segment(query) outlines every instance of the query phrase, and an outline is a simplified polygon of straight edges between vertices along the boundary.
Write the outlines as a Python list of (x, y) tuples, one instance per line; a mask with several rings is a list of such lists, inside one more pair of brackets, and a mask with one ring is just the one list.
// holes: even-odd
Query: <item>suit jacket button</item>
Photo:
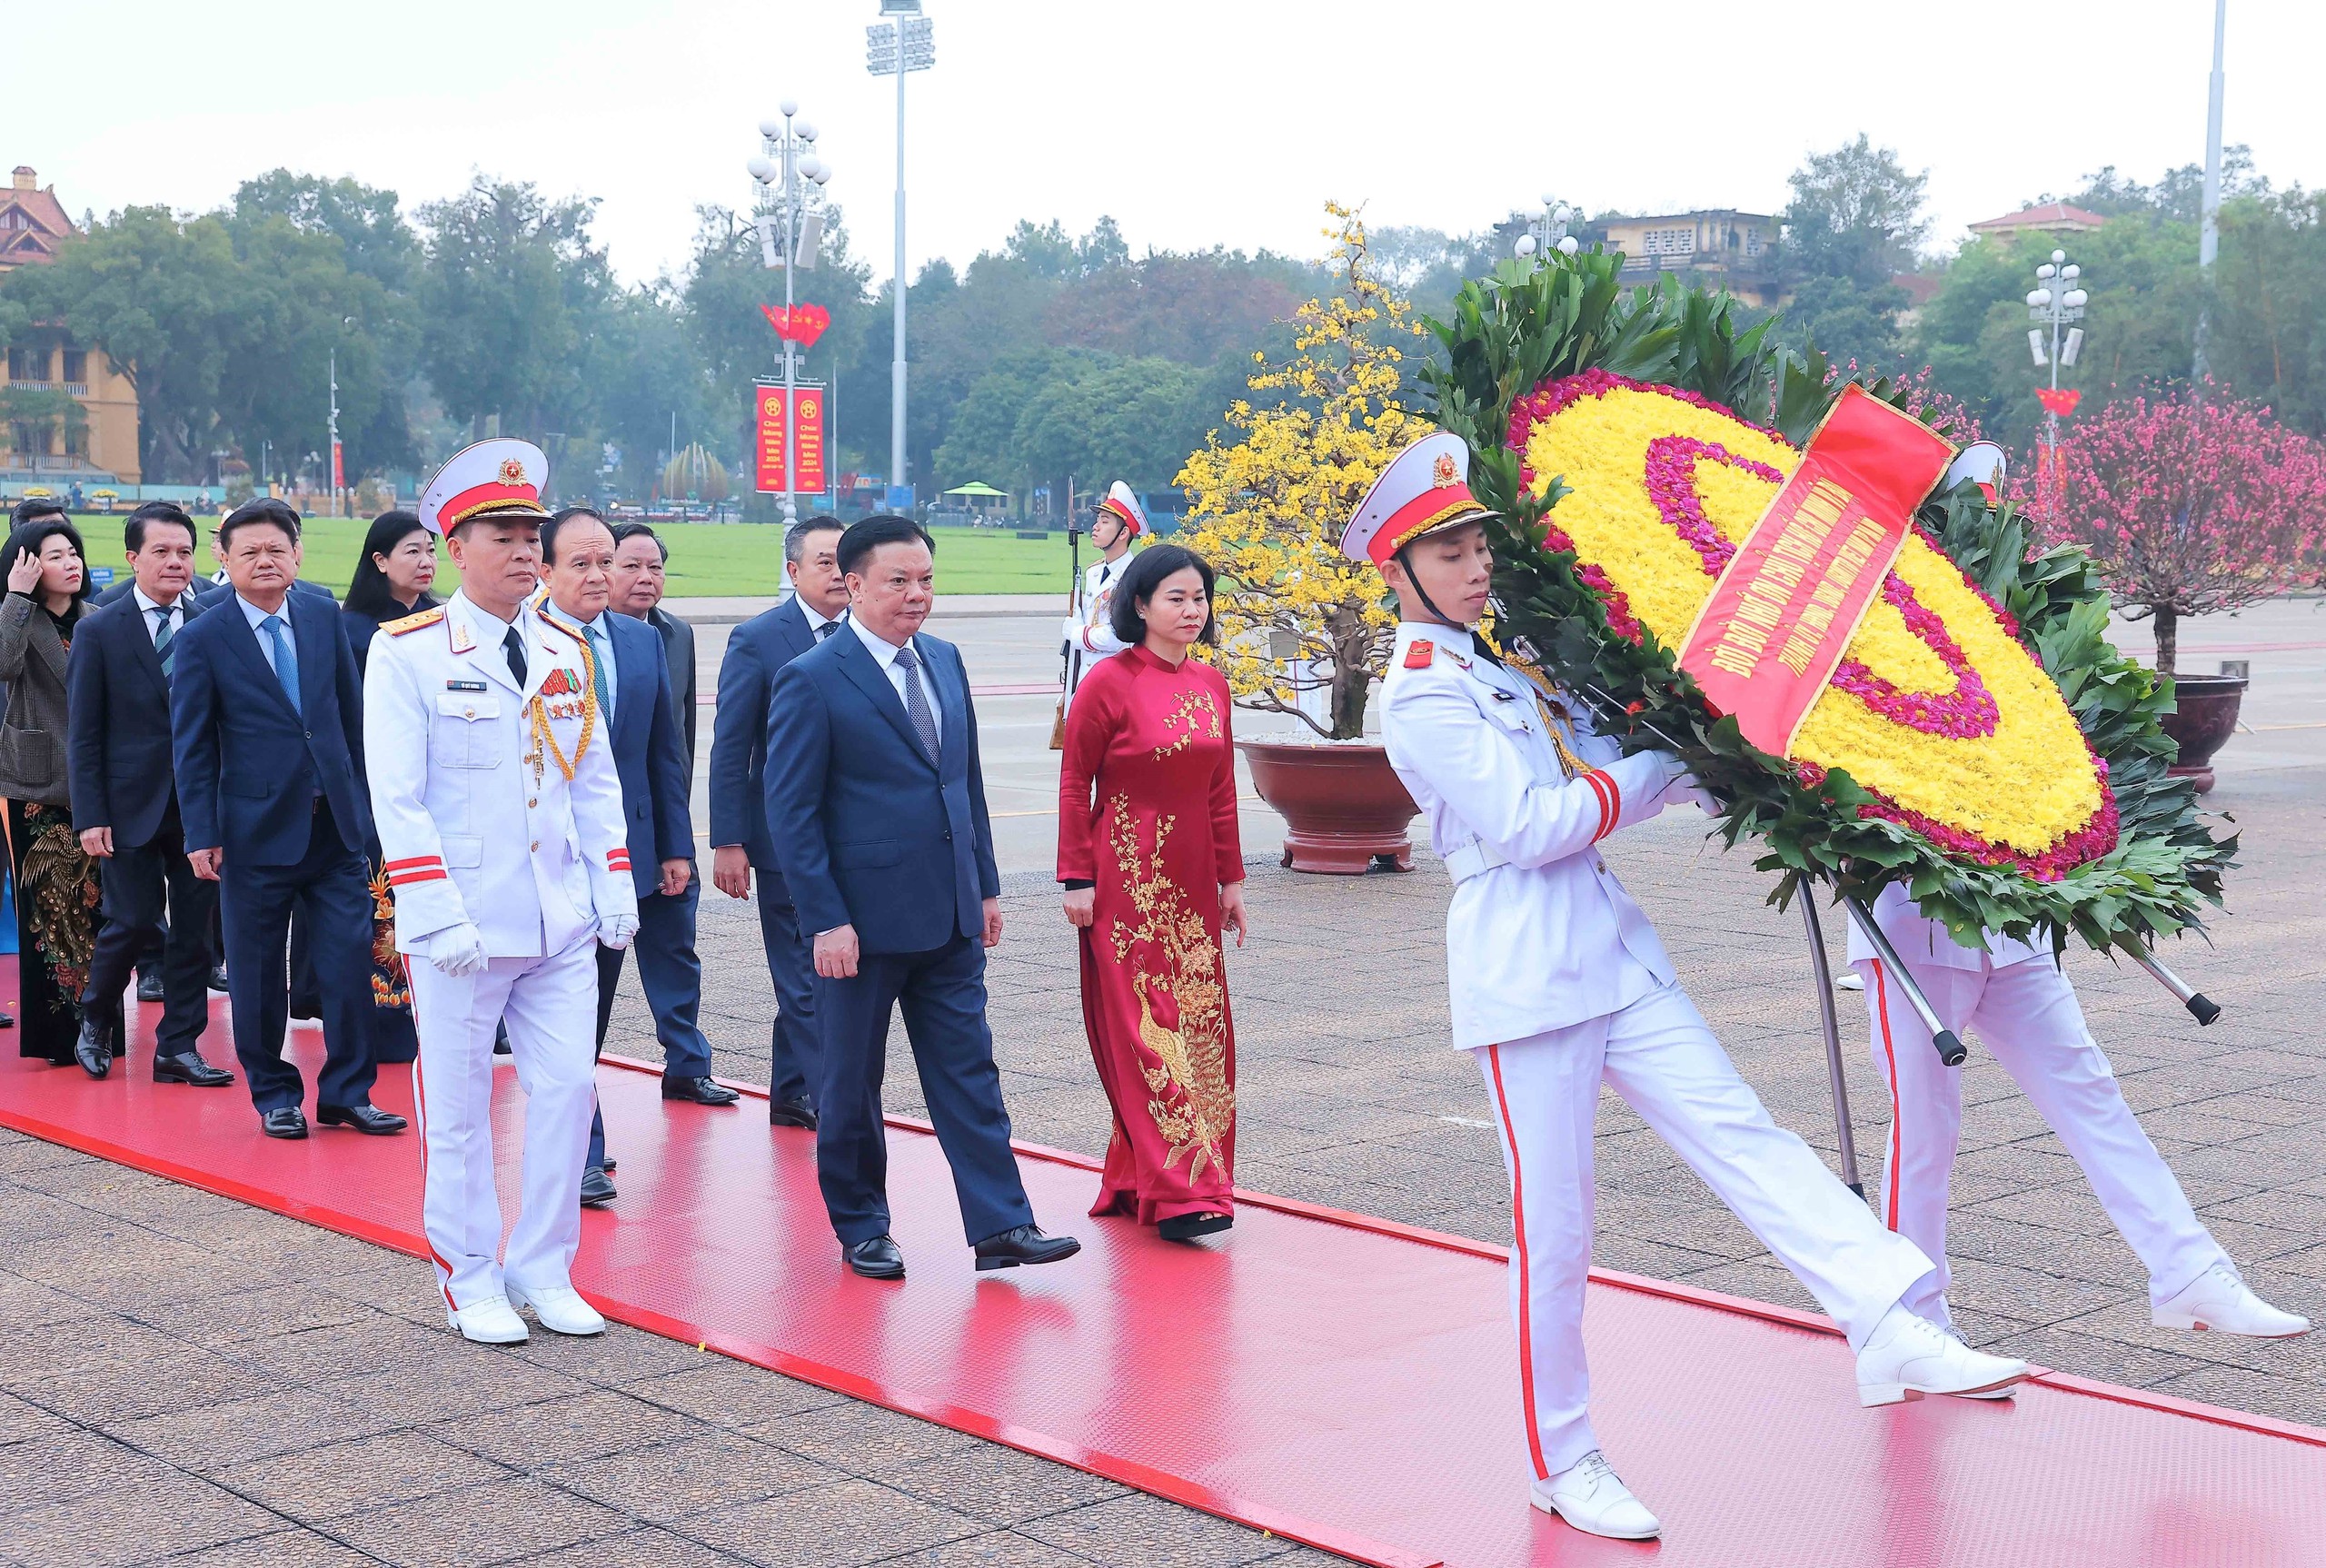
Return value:
[(951, 841), (953, 835), (948, 830), (943, 835), (944, 841)]

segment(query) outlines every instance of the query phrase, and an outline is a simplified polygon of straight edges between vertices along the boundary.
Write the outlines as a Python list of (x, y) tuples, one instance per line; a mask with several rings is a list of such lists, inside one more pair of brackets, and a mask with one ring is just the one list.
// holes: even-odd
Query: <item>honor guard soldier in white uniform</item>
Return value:
[(1114, 635), (1111, 626), (1111, 603), (1115, 587), (1127, 569), (1128, 557), (1137, 539), (1148, 531), (1148, 517), (1136, 493), (1123, 481), (1115, 481), (1096, 509), (1089, 537), (1102, 559), (1085, 571), (1077, 612), (1065, 620), (1061, 632), (1069, 650), (1071, 665), (1065, 706), (1070, 708), (1073, 693), (1094, 666), (1128, 646)]
[[(2073, 989), (2051, 950), (1988, 932), (1979, 949), (1958, 945), (1939, 922), (1921, 915), (1904, 888), (1893, 883), (1874, 904), (1874, 918), (1944, 1025), (1959, 1035), (1972, 1030), (2030, 1098), (2082, 1169), (2106, 1213), (2148, 1270), (2152, 1321), (2159, 1327), (2204, 1329), (2261, 1337), (2287, 1337), (2308, 1332), (2309, 1319), (2274, 1308), (2251, 1290), (2192, 1207), (2126, 1102), (2110, 1064), (2087, 1027)], [(1853, 921), (1848, 958), (1864, 982), (1874, 1063), (1892, 1090), (1894, 1117), (1878, 1208), (1890, 1228), (1915, 1242), (1938, 1265), (1908, 1294), (1907, 1305), (1942, 1326), (1949, 1325), (1945, 1240), (1949, 1184), (1960, 1135), (1962, 1068), (1941, 1064), (1920, 1017), (1898, 997), (1896, 982)]]
[[(463, 586), (442, 606), (385, 625), (372, 648), (365, 685), (365, 739), (373, 809), (393, 898), (397, 948), (408, 956), (419, 1053), (413, 1081), (425, 1143), (424, 1228), (453, 1327), (473, 1341), (507, 1344), (528, 1337), (515, 1307), (531, 1305), (543, 1326), (569, 1335), (602, 1332), (604, 1321), (572, 1287), (569, 1271), (580, 1240), (579, 1188), (595, 1100), (596, 946), (626, 947), (638, 928), (617, 769), (604, 737), (586, 642), (530, 608), (538, 566), (544, 454), (526, 442), (494, 439), (454, 455), (422, 496), (420, 520), (446, 538)], [(502, 1261), (491, 1116), (495, 1027), (504, 1017), (525, 1105), (522, 1206)]]
[(1638, 1540), (1659, 1533), (1658, 1522), (1617, 1479), (1592, 1431), (1581, 1325), (1594, 1221), (1593, 1132), (1600, 1086), (1612, 1086), (1805, 1285), (1848, 1335), (1863, 1404), (2005, 1389), (2028, 1374), (2025, 1363), (1974, 1353), (1899, 1304), (1933, 1265), (1909, 1240), (1887, 1231), (1800, 1139), (1774, 1124), (1682, 989), (1654, 929), (1599, 856), (1598, 840), (1699, 794), (1675, 758), (1653, 751), (1625, 755), (1559, 692), (1516, 670), (1469, 629), (1487, 606), (1492, 563), (1460, 439), (1437, 432), (1406, 448), (1379, 477), (1346, 530), (1345, 553), (1374, 563), (1398, 595), (1402, 619), (1383, 692), (1383, 734), (1391, 763), (1429, 819), (1433, 842), (1456, 883), (1446, 922), (1454, 1042), (1476, 1057), (1501, 1136), (1515, 1211), (1511, 1288), (1535, 1505), (1591, 1533)]

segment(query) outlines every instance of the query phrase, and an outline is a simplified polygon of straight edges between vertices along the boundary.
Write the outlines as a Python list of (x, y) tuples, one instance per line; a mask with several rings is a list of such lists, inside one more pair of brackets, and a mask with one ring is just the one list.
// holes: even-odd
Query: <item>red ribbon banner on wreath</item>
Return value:
[(830, 323), (830, 310), (813, 303), (783, 307), (762, 305), (762, 312), (779, 338), (797, 342), (802, 349), (811, 348)]
[(1952, 461), (1954, 449), (1927, 426), (1852, 384), (1846, 387), (1794, 470), (1719, 578), (1684, 643), (1678, 663), (1697, 680), (1714, 712), (1735, 716), (1744, 739), (1762, 750), (1784, 758), (1804, 719), (1825, 687), (1904, 542), (1913, 511)]
[(2061, 418), (2072, 416), (2080, 401), (2081, 389), (2057, 389), (2045, 387), (2036, 389), (2036, 395), (2042, 406), (2048, 414)]

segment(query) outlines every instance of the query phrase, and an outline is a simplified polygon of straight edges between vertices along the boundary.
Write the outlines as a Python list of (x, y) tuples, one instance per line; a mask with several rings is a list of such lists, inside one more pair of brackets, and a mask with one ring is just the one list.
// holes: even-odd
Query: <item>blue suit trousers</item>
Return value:
[[(636, 953), (641, 980), (663, 1053), (666, 1077), (703, 1077), (711, 1074), (711, 1047), (698, 1022), (701, 995), (701, 964), (695, 946), (700, 883), (691, 877), (685, 891), (675, 898), (656, 892), (638, 898), (640, 928), (629, 952)], [(598, 948), (598, 1049), (602, 1052), (626, 950)], [(601, 1166), (606, 1151), (601, 1110), (593, 1118), (588, 1164)]]
[(310, 947), (321, 989), (326, 1061), (317, 1085), (317, 1105), (344, 1107), (368, 1103), (375, 1075), (369, 1028), (373, 1009), (371, 981), (373, 908), (366, 862), (342, 841), (327, 803), (317, 798), (308, 849), (297, 865), (259, 866), (227, 854), (221, 868), (219, 909), (226, 959), (234, 1045), (259, 1112), (302, 1105), (304, 1083), (297, 1067), (282, 1057), (289, 1001), (286, 958), (289, 921), (294, 906), (310, 935)]
[(814, 981), (821, 1050), (817, 1155), (820, 1184), (836, 1235), (845, 1246), (887, 1233), (891, 1220), (885, 1188), (887, 1156), (880, 1096), (890, 1017), (900, 1004), (930, 1120), (951, 1168), (967, 1239), (971, 1245), (1032, 1221), (1033, 1216), (1016, 1163), (986, 1016), (985, 953), (981, 944), (959, 936), (942, 948), (920, 953), (863, 955), (855, 978)]
[(814, 1103), (819, 1058), (811, 938), (800, 930), (797, 911), (779, 881), (761, 870), (754, 879), (763, 945), (779, 1011), (770, 1025), (770, 1096), (777, 1102)]

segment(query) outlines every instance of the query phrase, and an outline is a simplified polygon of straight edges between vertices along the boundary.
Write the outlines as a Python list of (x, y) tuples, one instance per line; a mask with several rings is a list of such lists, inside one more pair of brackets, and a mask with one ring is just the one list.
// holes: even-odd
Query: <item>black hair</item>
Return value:
[(66, 508), (62, 502), (52, 497), (31, 497), (21, 501), (13, 508), (11, 515), (12, 528), (19, 527), (45, 517), (67, 517)]
[(641, 521), (630, 521), (620, 524), (612, 530), (612, 537), (617, 547), (635, 537), (645, 537), (656, 543), (661, 561), (667, 564), (670, 551), (668, 545), (649, 523)]
[[(31, 521), (18, 523), (7, 536), (5, 546), (0, 546), (0, 582), (4, 581), (26, 553), (37, 557), (48, 538), (60, 535), (67, 539), (84, 564), (82, 583), (75, 597), (77, 602), (87, 600), (93, 590), (93, 581), (86, 567), (86, 551), (83, 537), (63, 511), (38, 514)], [(31, 593), (37, 602), (42, 592), (36, 583)]]
[(124, 536), (125, 549), (134, 553), (144, 549), (149, 525), (157, 522), (172, 524), (187, 530), (190, 544), (198, 542), (198, 531), (189, 515), (174, 503), (164, 500), (142, 503), (130, 514), (124, 524)]
[[(542, 523), (540, 532), (541, 561), (544, 571), (555, 565), (554, 541), (558, 533), (568, 522), (580, 519), (587, 519), (604, 524), (606, 521), (596, 509), (582, 504), (562, 508)], [(620, 540), (620, 531), (611, 531), (615, 539)]]
[[(1198, 572), (1208, 601), (1214, 591), (1215, 571), (1203, 557), (1181, 546), (1159, 542), (1137, 553), (1116, 585), (1110, 607), (1110, 624), (1116, 637), (1126, 644), (1141, 643), (1148, 635), (1141, 601), (1150, 601), (1165, 580), (1189, 568)], [(1218, 642), (1218, 620), (1208, 606), (1207, 620), (1198, 640), (1209, 645)]]
[(272, 496), (253, 499), (235, 509), (220, 523), (215, 535), (216, 547), (222, 557), (228, 551), (234, 532), (244, 527), (267, 523), (281, 529), (294, 545), (299, 541), (301, 531), (300, 513), (286, 501)]
[(383, 620), (397, 618), (432, 606), (431, 595), (422, 594), (422, 601), (409, 610), (395, 599), (384, 572), (376, 563), (374, 557), (390, 554), (413, 532), (430, 532), (413, 511), (393, 509), (375, 517), (365, 535), (349, 589), (342, 601), (343, 609)]
[(845, 531), (846, 526), (838, 518), (829, 514), (815, 514), (786, 528), (783, 542), (783, 557), (786, 561), (797, 567), (801, 561), (807, 537), (815, 532), (826, 531)]
[(874, 514), (846, 527), (836, 549), (837, 563), (843, 575), (854, 573), (878, 547), (887, 544), (918, 542), (934, 551), (934, 540), (922, 526), (910, 518), (890, 514)]

